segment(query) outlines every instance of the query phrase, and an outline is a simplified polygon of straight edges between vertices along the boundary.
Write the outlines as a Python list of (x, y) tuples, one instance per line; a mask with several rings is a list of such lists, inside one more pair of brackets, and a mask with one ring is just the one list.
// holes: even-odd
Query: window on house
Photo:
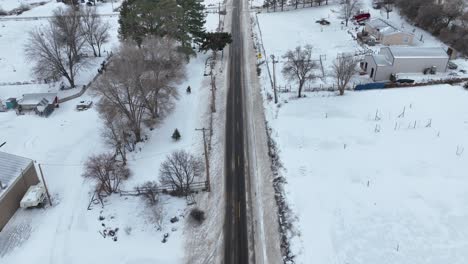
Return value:
[(403, 39), (404, 44), (405, 43), (408, 43), (409, 41), (409, 37), (407, 36), (406, 35)]
[(373, 78), (374, 72), (374, 68), (371, 69), (370, 78)]

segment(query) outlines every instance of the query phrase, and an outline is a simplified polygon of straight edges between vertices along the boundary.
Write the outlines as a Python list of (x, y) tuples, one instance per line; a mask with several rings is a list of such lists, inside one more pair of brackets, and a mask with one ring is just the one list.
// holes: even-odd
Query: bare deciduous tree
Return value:
[(160, 177), (161, 183), (173, 186), (177, 195), (189, 195), (191, 186), (194, 181), (195, 177), (199, 177), (203, 172), (204, 168), (202, 160), (189, 153), (184, 150), (174, 152), (168, 156), (166, 160), (162, 164), (160, 170)]
[(161, 38), (150, 37), (144, 40), (141, 47), (142, 55), (145, 62), (145, 69), (141, 76), (139, 88), (146, 108), (150, 116), (153, 121), (169, 110), (172, 105), (171, 103), (178, 95), (176, 87), (182, 81), (185, 76), (185, 67), (183, 67), (185, 60), (184, 55), (179, 52), (175, 41), (167, 37)]
[(347, 27), (349, 21), (358, 10), (361, 6), (361, 4), (360, 0), (341, 0), (341, 16), (345, 21)]
[(307, 45), (303, 47), (299, 46), (292, 50), (287, 51), (283, 58), (287, 60), (284, 64), (282, 72), (285, 77), (289, 80), (293, 80), (297, 81), (299, 85), (298, 90), (298, 97), (300, 98), (302, 95), (302, 90), (304, 85), (307, 80), (310, 80), (316, 77), (312, 71), (318, 67), (317, 63), (312, 59), (312, 45)]
[(386, 12), (387, 18), (388, 19), (389, 19), (389, 15), (393, 10), (395, 4), (395, 0), (382, 0), (382, 2), (381, 2), (383, 10)]
[(139, 50), (131, 44), (125, 43), (121, 47), (119, 52), (115, 55), (113, 61), (108, 67), (105, 74), (99, 79), (94, 88), (97, 93), (102, 96), (100, 104), (105, 105), (109, 105), (109, 107), (115, 107), (116, 111), (120, 112), (125, 119), (130, 131), (132, 131), (135, 141), (139, 143), (142, 139), (141, 130), (145, 115), (145, 105), (139, 89), (140, 82), (140, 78), (144, 71), (144, 60)]
[(130, 133), (127, 132), (128, 128), (126, 117), (120, 112), (118, 108), (110, 104), (104, 104), (104, 102), (100, 102), (98, 105), (98, 111), (104, 123), (104, 127), (102, 133), (104, 139), (106, 144), (115, 150), (114, 158), (120, 157), (120, 158), (124, 165), (125, 165), (127, 161), (127, 151), (134, 151), (136, 142), (133, 139)]
[(29, 39), (26, 45), (25, 50), (27, 58), (35, 64), (33, 68), (34, 74), (41, 79), (51, 79), (56, 80), (62, 77), (66, 78), (71, 87), (75, 87), (75, 79), (76, 75), (82, 67), (86, 65), (86, 62), (80, 58), (84, 43), (84, 39), (80, 31), (80, 16), (78, 12), (71, 8), (68, 9), (58, 8), (54, 13), (48, 25), (37, 28), (29, 33)]
[(25, 48), (27, 58), (34, 63), (33, 70), (34, 74), (41, 79), (52, 79), (56, 80), (63, 76), (69, 83), (71, 87), (75, 87), (75, 76), (85, 64), (85, 62), (79, 59), (71, 46), (67, 45), (63, 45), (63, 41), (60, 36), (59, 28), (58, 28), (52, 24), (41, 28), (37, 28), (30, 33), (28, 42)]
[(107, 194), (111, 194), (117, 192), (121, 180), (126, 179), (130, 176), (130, 172), (128, 168), (124, 165), (120, 163), (116, 162), (112, 154), (105, 153), (89, 157), (85, 164), (85, 170), (83, 174), (83, 177), (92, 179), (98, 182), (99, 187), (98, 189), (103, 191)]
[(345, 90), (351, 79), (353, 75), (357, 73), (356, 66), (357, 62), (355, 58), (352, 56), (340, 55), (335, 61), (333, 65), (333, 70), (336, 80), (337, 85), (340, 95), (343, 95)]
[(87, 43), (92, 50), (95, 57), (100, 57), (101, 53), (102, 45), (108, 42), (110, 36), (109, 34), (110, 24), (106, 22), (102, 21), (101, 17), (96, 13), (96, 7), (92, 6), (93, 7), (87, 6), (81, 13), (81, 29)]
[(68, 47), (73, 53), (75, 57), (79, 60), (83, 48), (86, 41), (82, 33), (81, 26), (81, 18), (82, 14), (79, 10), (72, 7), (63, 8), (59, 7), (53, 11), (53, 14), (50, 20), (50, 23), (60, 30), (58, 30), (59, 38), (63, 45)]

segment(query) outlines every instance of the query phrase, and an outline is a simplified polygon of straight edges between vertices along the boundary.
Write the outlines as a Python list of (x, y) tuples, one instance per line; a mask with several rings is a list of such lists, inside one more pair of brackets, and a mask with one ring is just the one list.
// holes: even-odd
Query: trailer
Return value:
[(43, 204), (45, 200), (46, 194), (46, 192), (44, 187), (40, 182), (39, 184), (31, 186), (29, 188), (24, 196), (20, 202), (20, 207), (23, 208), (27, 208), (36, 207)]

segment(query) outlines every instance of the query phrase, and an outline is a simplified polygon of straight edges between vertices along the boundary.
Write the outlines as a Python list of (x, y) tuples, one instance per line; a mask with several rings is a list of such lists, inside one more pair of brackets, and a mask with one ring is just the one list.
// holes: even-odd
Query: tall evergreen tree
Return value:
[(205, 19), (204, 6), (197, 0), (177, 0), (178, 5), (182, 7), (184, 14), (182, 27), (190, 34), (195, 43), (200, 43), (201, 41), (202, 36), (203, 38)]
[(126, 0), (122, 5), (119, 18), (120, 28), (119, 32), (122, 39), (132, 39), (140, 46), (144, 38), (150, 35), (163, 37), (168, 36), (175, 39), (179, 42), (181, 51), (187, 54), (193, 53), (191, 46), (191, 41), (200, 42), (204, 31), (205, 15), (203, 11), (204, 6), (195, 0)]

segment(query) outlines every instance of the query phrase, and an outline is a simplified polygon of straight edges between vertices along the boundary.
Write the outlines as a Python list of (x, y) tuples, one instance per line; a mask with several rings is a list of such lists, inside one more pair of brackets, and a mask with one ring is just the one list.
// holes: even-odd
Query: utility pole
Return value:
[(211, 103), (211, 109), (212, 113), (216, 112), (215, 99), (215, 89), (216, 91), (215, 76), (213, 75), (213, 71), (212, 70), (210, 74), (211, 78), (211, 90), (212, 94)]
[(220, 21), (221, 13), (221, 2), (218, 2), (218, 20), (219, 18), (218, 22), (219, 20), (218, 25), (218, 32), (221, 32), (221, 19)]
[(49, 202), (50, 206), (52, 206), (52, 204), (49, 192), (47, 186), (47, 185), (44, 178), (43, 173), (41, 166), (41, 164), (38, 164), (42, 180), (42, 182), (44, 185), (46, 192)]
[(197, 131), (202, 131), (203, 135), (204, 145), (204, 151), (206, 171), (206, 175), (207, 191), (210, 192), (210, 181), (209, 166), (208, 153), (207, 148), (206, 135), (205, 131), (207, 130), (206, 128), (202, 128), (200, 129), (194, 129)]
[(277, 91), (276, 84), (275, 67), (275, 63), (279, 62), (277, 61), (275, 61), (275, 57), (273, 54), (269, 57), (271, 57), (273, 66), (273, 82), (274, 98), (274, 103), (277, 104), (278, 102)]

